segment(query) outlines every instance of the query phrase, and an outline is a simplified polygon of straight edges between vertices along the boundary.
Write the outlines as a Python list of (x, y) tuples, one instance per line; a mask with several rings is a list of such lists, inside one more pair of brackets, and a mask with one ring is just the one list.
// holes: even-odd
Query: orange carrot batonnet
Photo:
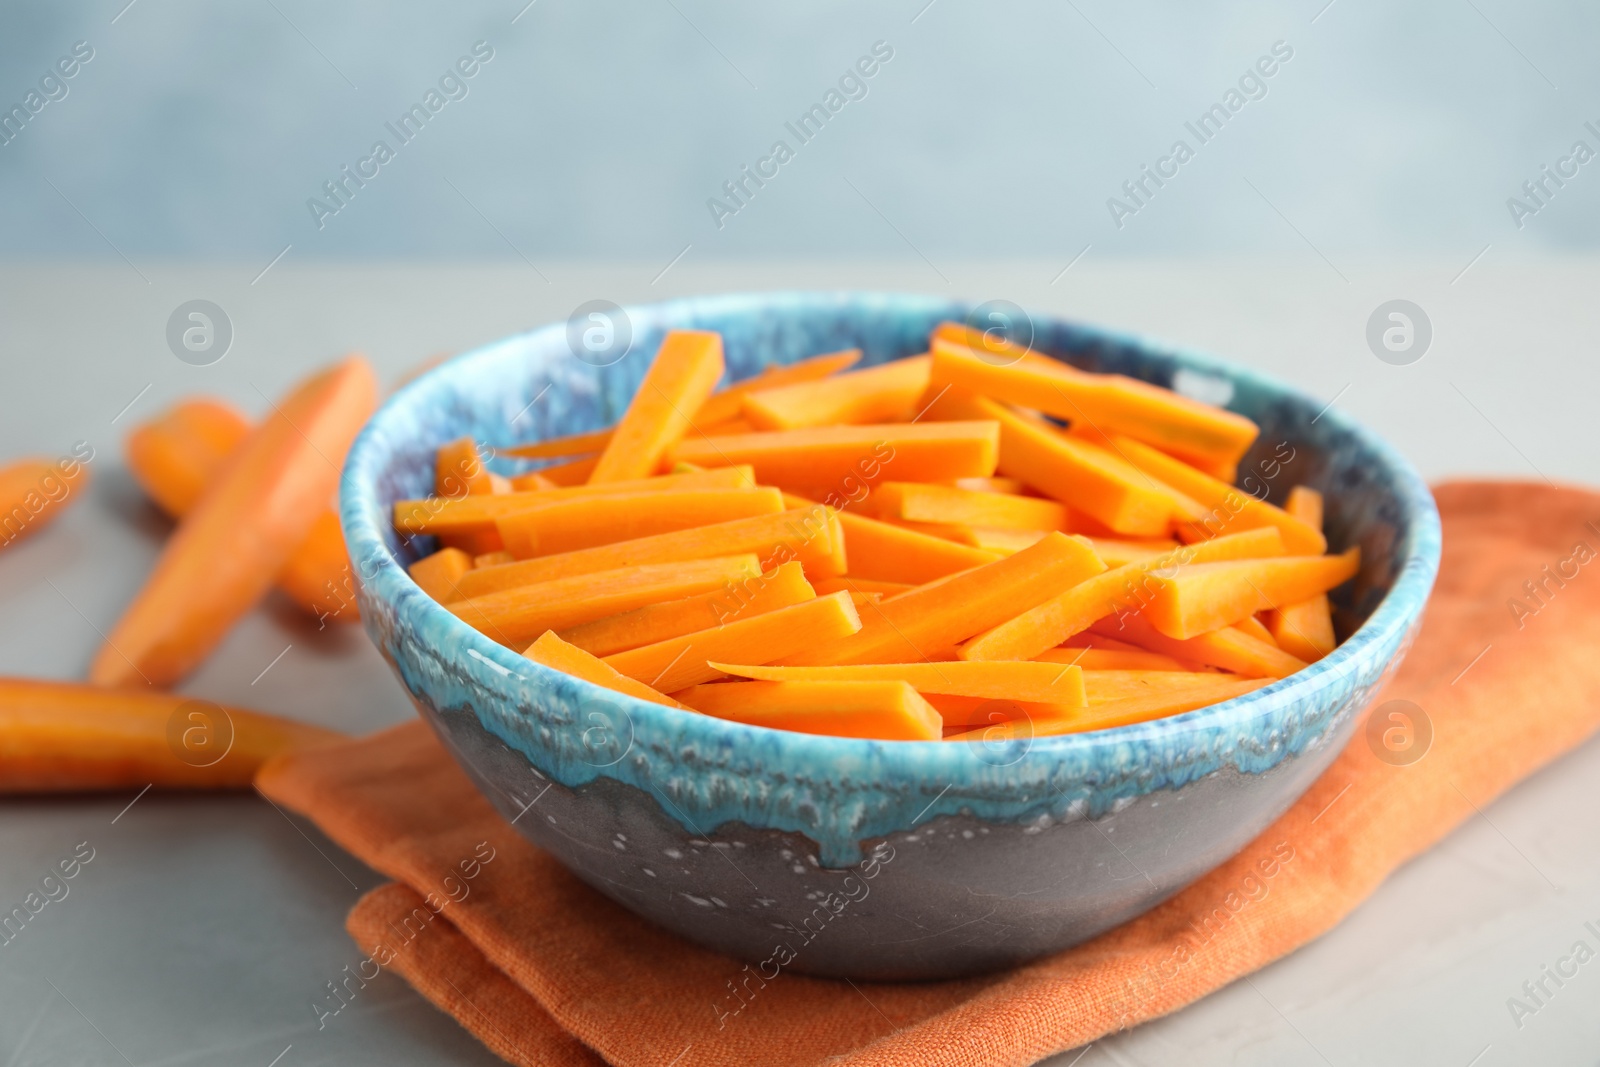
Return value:
[(226, 635), (232, 624), (258, 601), (327, 506), (340, 472), (329, 456), (342, 456), (376, 405), (377, 382), (366, 360), (354, 357), (309, 378), (291, 392), (243, 442), (218, 479), (180, 523), (164, 549), (148, 581), (110, 633), (91, 666), (90, 680), (111, 686), (141, 682), (164, 687), (184, 677)]
[(1037, 661), (1075, 665), (1086, 671), (1139, 670), (1194, 673), (1198, 666), (1161, 654), (1139, 649), (1105, 648), (1091, 646), (1087, 647), (1049, 649), (1035, 657)]
[(816, 644), (832, 642), (860, 630), (862, 623), (849, 594), (841, 592), (606, 657), (606, 661), (622, 673), (668, 693), (721, 678), (724, 673), (709, 665), (711, 661), (761, 664), (782, 658)]
[(459, 497), (433, 497), (398, 501), (393, 506), (395, 530), (403, 534), (439, 534), (453, 532), (493, 531), (498, 521), (523, 512), (549, 506), (564, 500), (631, 493), (694, 489), (749, 488), (756, 485), (749, 467), (734, 466), (722, 469), (673, 474), (593, 485), (579, 485)]
[(894, 681), (778, 682), (751, 681), (692, 686), (675, 694), (684, 704), (704, 714), (745, 724), (821, 735), (902, 740), (939, 740), (942, 722), (938, 712), (907, 683)]
[[(997, 560), (1000, 554), (966, 546), (880, 521), (846, 510), (835, 513), (843, 533), (845, 552), (853, 577), (916, 585)], [(810, 500), (787, 493), (784, 500), (790, 508), (816, 507)]]
[(820, 380), (749, 391), (742, 399), (742, 414), (757, 430), (787, 430), (829, 425), (904, 422), (916, 415), (916, 403), (928, 386), (929, 359), (925, 356), (902, 359)]
[(597, 656), (605, 656), (721, 625), (815, 598), (817, 592), (806, 579), (801, 564), (791, 561), (763, 574), (728, 583), (724, 587), (688, 597), (656, 603), (575, 626), (558, 633), (564, 640)]
[[(1329, 598), (1325, 592), (1305, 600), (1287, 605), (1269, 613), (1269, 630), (1274, 640), (1287, 652), (1309, 662), (1315, 661), (1331, 653), (1337, 644)], [(1284, 509), (1292, 516), (1319, 530), (1323, 527), (1324, 502), (1320, 493), (1305, 486), (1295, 486), (1290, 493)]]
[(830, 577), (846, 572), (843, 537), (835, 511), (818, 505), (779, 513), (726, 522), (484, 568), (476, 568), (461, 579), (460, 587), (465, 596), (473, 597), (530, 584), (642, 564), (681, 562), (749, 553), (757, 555), (764, 571), (792, 560), (802, 563), (809, 578)]
[(931, 384), (936, 388), (946, 384), (1031, 408), (1069, 421), (1097, 426), (1109, 432), (1120, 432), (1177, 454), (1209, 461), (1237, 462), (1259, 435), (1258, 427), (1250, 419), (1157, 386), (1120, 375), (1088, 374), (1057, 361), (1020, 350), (1016, 359), (994, 359), (947, 333), (934, 339)]
[(1327, 549), (1326, 540), (1318, 528), (1269, 503), (1195, 469), (1179, 460), (1130, 438), (1113, 436), (1108, 441), (1128, 462), (1151, 476), (1162, 480), (1201, 504), (1205, 511), (1198, 521), (1179, 525), (1178, 532), (1188, 541), (1205, 540), (1219, 535), (1269, 525), (1279, 529), (1290, 552), (1297, 554), (1320, 554)]
[(1090, 631), (1123, 636), (1148, 650), (1181, 660), (1221, 668), (1241, 677), (1252, 678), (1282, 678), (1305, 668), (1308, 664), (1276, 646), (1236, 626), (1225, 627), (1187, 640), (1173, 639), (1158, 631), (1138, 613), (1129, 613), (1123, 616), (1109, 616), (1095, 623)]
[(948, 388), (941, 392), (930, 386), (935, 395), (927, 407), (926, 418), (938, 420), (992, 419), (999, 424), (1000, 443), (997, 469), (1004, 475), (1018, 478), (1059, 500), (1068, 502), (1120, 534), (1143, 537), (1162, 537), (1171, 529), (1175, 517), (1189, 518), (1200, 513), (1198, 505), (1166, 484), (1138, 470), (1118, 456), (1034, 418), (1023, 415), (994, 400)]
[(446, 604), (463, 598), (458, 588), (461, 577), (473, 568), (473, 560), (462, 550), (451, 548), (443, 548), (410, 564), (407, 569), (410, 576), (422, 591), (440, 604)]
[(0, 794), (136, 789), (152, 785), (166, 789), (249, 789), (259, 767), (274, 755), (343, 738), (342, 734), (310, 724), (175, 694), (26, 679), (0, 678)]
[(1031, 659), (1088, 628), (1093, 622), (1114, 612), (1136, 610), (1155, 597), (1156, 574), (1212, 560), (1259, 559), (1284, 555), (1283, 539), (1275, 528), (1261, 528), (1179, 548), (1168, 554), (1103, 571), (1017, 614), (965, 643), (958, 654), (964, 659)]
[(692, 428), (692, 417), (711, 395), (724, 371), (722, 340), (717, 333), (702, 331), (672, 331), (667, 334), (628, 408), (607, 443), (589, 477), (590, 485), (644, 477), (657, 473), (664, 456)]
[(863, 578), (852, 575), (842, 575), (837, 577), (819, 580), (814, 583), (815, 590), (819, 595), (843, 590), (854, 593), (878, 593), (885, 597), (905, 592), (916, 587), (913, 584), (875, 579)]
[(537, 663), (623, 694), (670, 707), (681, 708), (683, 705), (649, 686), (623, 675), (599, 658), (563, 640), (555, 632), (546, 632), (524, 650), (523, 655)]
[(520, 559), (549, 555), (756, 516), (777, 514), (785, 510), (782, 494), (773, 487), (750, 488), (684, 489), (569, 498), (497, 520), (496, 527), (507, 552)]
[[(445, 603), (445, 608), (488, 637), (510, 647), (521, 648), (548, 629), (557, 631), (657, 602), (721, 589), (728, 583), (735, 583), (761, 574), (753, 553), (701, 560), (633, 566), (544, 582)], [(457, 582), (458, 592), (470, 573), (466, 573)]]
[[(732, 384), (712, 394), (694, 415), (693, 423), (705, 431), (739, 418), (744, 396), (752, 391), (817, 380), (847, 369), (859, 361), (861, 353), (857, 348), (800, 360), (792, 364), (771, 366), (751, 377)], [(527, 458), (556, 458), (602, 451), (611, 439), (613, 428), (609, 428), (568, 435), (526, 445), (514, 446), (500, 450), (503, 455)]]
[(868, 608), (863, 614), (861, 632), (830, 644), (818, 644), (776, 662), (792, 666), (814, 666), (922, 661), (1044, 599), (1105, 569), (1103, 564), (1085, 544), (1060, 533), (1051, 533), (1031, 547), (995, 562), (927, 584)]
[(994, 699), (1010, 699), (1068, 705), (1086, 705), (1082, 671), (1078, 667), (1034, 661), (989, 662), (984, 663), (957, 661), (801, 667), (710, 664), (727, 674), (757, 680), (780, 682), (886, 681), (892, 680), (908, 682), (919, 693)]
[(969, 526), (1024, 530), (1066, 530), (1067, 509), (1057, 501), (1019, 495), (970, 490), (933, 484), (890, 481), (878, 486), (872, 496), (872, 508), (881, 516), (918, 522), (963, 524)]
[(758, 482), (782, 487), (844, 484), (849, 479), (871, 482), (884, 475), (906, 480), (929, 480), (994, 474), (999, 434), (993, 421), (951, 421), (934, 423), (845, 425), (725, 436), (712, 439), (685, 438), (670, 454), (672, 460), (710, 467), (750, 464)]
[(1306, 556), (1199, 563), (1186, 567), (1169, 577), (1153, 576), (1153, 592), (1149, 603), (1142, 609), (1151, 626), (1167, 636), (1184, 639), (1229, 626), (1257, 612), (1300, 601), (1328, 591), (1355, 576), (1361, 563), (1358, 547), (1337, 556)]

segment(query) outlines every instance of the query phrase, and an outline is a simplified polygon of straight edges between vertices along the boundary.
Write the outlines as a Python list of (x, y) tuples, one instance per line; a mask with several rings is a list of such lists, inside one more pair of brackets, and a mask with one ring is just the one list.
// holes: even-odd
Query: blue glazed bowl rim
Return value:
[[(453, 357), (398, 389), (369, 420), (350, 449), (341, 479), (340, 512), (350, 560), (358, 561), (363, 594), (388, 606), (405, 633), (449, 633), (463, 673), (478, 674), (468, 657), (488, 666), (503, 679), (523, 676), (534, 689), (573, 685), (584, 699), (604, 699), (627, 714), (640, 741), (660, 736), (713, 751), (736, 751), (760, 741), (778, 745), (790, 767), (873, 766), (919, 778), (944, 775), (951, 782), (981, 766), (991, 771), (1011, 764), (979, 763), (968, 745), (937, 741), (885, 741), (804, 734), (732, 722), (631, 697), (540, 665), (477, 632), (425, 594), (421, 592), (384, 543), (389, 511), (377, 499), (378, 476), (387, 458), (384, 424), (426, 401), (438, 384), (515, 354), (565, 345), (565, 323), (556, 322), (494, 341)], [(1358, 440), (1393, 475), (1407, 527), (1402, 558), (1394, 583), (1365, 622), (1329, 656), (1290, 676), (1242, 696), (1176, 716), (1093, 731), (1032, 738), (1022, 744), (1029, 757), (1069, 759), (1114, 745), (1120, 766), (1149, 766), (1171, 760), (1175, 733), (1234, 733), (1262, 722), (1361, 671), (1386, 648), (1399, 647), (1420, 616), (1436, 576), (1440, 552), (1439, 518), (1431, 491), (1409, 462), (1377, 435), (1330, 406), (1319, 416)], [(637, 322), (854, 301), (926, 311), (956, 306), (951, 299), (896, 293), (783, 291), (682, 298), (623, 309)], [(1126, 332), (1093, 327), (1057, 316), (1034, 316), (1035, 321), (1057, 321), (1089, 337), (1174, 359), (1180, 365), (1216, 374), (1315, 408), (1318, 402), (1275, 379), (1200, 351)]]

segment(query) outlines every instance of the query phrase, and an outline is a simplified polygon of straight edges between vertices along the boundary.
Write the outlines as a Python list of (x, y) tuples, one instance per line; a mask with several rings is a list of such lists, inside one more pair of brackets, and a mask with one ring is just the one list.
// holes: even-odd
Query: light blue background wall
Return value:
[[(1600, 161), (1589, 165), (1520, 231), (1505, 201), (1581, 136), (1600, 149), (1584, 120), (1600, 125), (1600, 8), (1573, 0), (1322, 1), (1228, 4), (927, 0), (755, 5), (724, 0), (538, 0), (513, 23), (524, 0), (433, 5), (279, 0), (6, 3), (0, 13), (0, 103), (11, 106), (79, 39), (96, 55), (0, 154), (0, 258), (86, 258), (215, 258), (263, 263), (291, 243), (295, 259), (386, 257), (625, 257), (665, 262), (691, 242), (697, 256), (1047, 256), (1066, 260), (1091, 243), (1097, 255), (1250, 252), (1310, 244), (1329, 253), (1438, 254), (1463, 262), (1486, 243), (1530, 252), (1591, 247), (1600, 237)], [(1295, 55), (1149, 205), (1117, 229), (1105, 201), (1185, 132), (1183, 128), (1280, 39)], [(305, 204), (480, 39), (495, 58), (321, 231)], [(705, 206), (724, 181), (758, 159), (797, 117), (880, 39), (895, 58), (720, 231)]]

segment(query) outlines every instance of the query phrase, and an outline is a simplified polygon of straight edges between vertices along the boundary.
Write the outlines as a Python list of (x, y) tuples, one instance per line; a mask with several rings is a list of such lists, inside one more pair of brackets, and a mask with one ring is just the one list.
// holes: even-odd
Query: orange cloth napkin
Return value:
[[(1412, 700), (1432, 723), (1431, 749), (1409, 766), (1379, 760), (1364, 730), (1300, 801), (1240, 854), (1156, 909), (1084, 945), (999, 975), (943, 983), (884, 985), (779, 975), (733, 1016), (728, 985), (743, 965), (664, 933), (587, 888), (495, 814), (421, 723), (288, 758), (265, 771), (258, 785), (270, 798), (305, 813), (347, 850), (397, 881), (363, 897), (347, 920), (369, 976), (391, 967), (506, 1060), (518, 1065), (906, 1065), (1024, 1065), (1184, 1006), (1310, 941), (1347, 916), (1394, 868), (1425, 850), (1519, 779), (1583, 741), (1600, 721), (1600, 564), (1600, 494), (1524, 484), (1454, 482), (1435, 490), (1444, 521), (1444, 561), (1420, 639), (1380, 700)], [(1523, 582), (1545, 590), (1535, 600)]]

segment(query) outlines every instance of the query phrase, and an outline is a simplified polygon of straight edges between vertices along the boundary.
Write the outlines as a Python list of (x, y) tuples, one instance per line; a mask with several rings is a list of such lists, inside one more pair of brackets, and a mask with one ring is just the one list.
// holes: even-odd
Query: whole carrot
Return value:
[(129, 692), (79, 684), (0, 677), (0, 794), (135, 788), (153, 784), (165, 788), (248, 788), (259, 765), (278, 753), (339, 738), (341, 734), (320, 727), (174, 694)]
[[(197, 396), (181, 401), (155, 418), (134, 428), (125, 442), (125, 457), (131, 473), (144, 492), (173, 519), (180, 519), (190, 511), (226, 467), (228, 459), (252, 429), (245, 415), (223, 401)], [(322, 620), (354, 621), (358, 619), (346, 549), (336, 512), (329, 508), (320, 515), (305, 540), (298, 544), (276, 579), (280, 589), (306, 612)], [(336, 463), (343, 457), (329, 455)]]
[(79, 497), (90, 480), (86, 465), (75, 456), (56, 461), (35, 457), (18, 460), (0, 469), (0, 548), (8, 547), (16, 541), (46, 526)]
[(262, 596), (324, 510), (340, 475), (338, 461), (376, 405), (377, 383), (370, 365), (358, 356), (308, 378), (288, 395), (240, 446), (218, 478), (170, 538), (147, 583), (108, 636), (91, 665), (90, 679), (99, 684), (120, 685), (140, 682), (160, 686), (172, 684), (193, 669)]

